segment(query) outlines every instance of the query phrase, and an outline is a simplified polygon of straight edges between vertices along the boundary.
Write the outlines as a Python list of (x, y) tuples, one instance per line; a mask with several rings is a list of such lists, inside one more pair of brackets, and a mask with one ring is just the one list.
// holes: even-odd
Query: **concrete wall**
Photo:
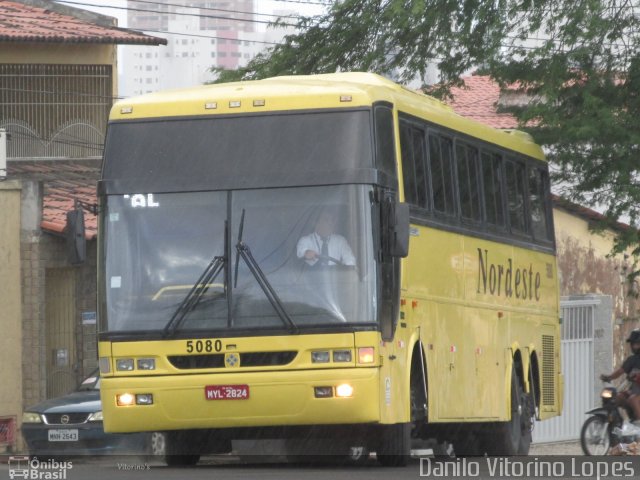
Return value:
[[(610, 257), (614, 236), (612, 232), (595, 233), (589, 230), (589, 221), (581, 217), (558, 208), (554, 208), (554, 219), (560, 277), (560, 291), (562, 296), (593, 294), (609, 295), (611, 299), (612, 314), (607, 327), (600, 325), (605, 331), (599, 332), (603, 335), (608, 335), (607, 330), (612, 333), (613, 363), (618, 366), (629, 353), (625, 340), (629, 331), (640, 326), (638, 319), (640, 303), (637, 299), (627, 294), (628, 290), (624, 270), (627, 260), (622, 255)], [(604, 370), (610, 371), (613, 364)]]
[(6, 388), (6, 386), (19, 386), (22, 382), (22, 357), (21, 302), (20, 239), (21, 209), (21, 184), (16, 181), (5, 181), (0, 183), (0, 303), (0, 369), (0, 404), (0, 417), (12, 417), (17, 422), (21, 419), (23, 406), (20, 388)]

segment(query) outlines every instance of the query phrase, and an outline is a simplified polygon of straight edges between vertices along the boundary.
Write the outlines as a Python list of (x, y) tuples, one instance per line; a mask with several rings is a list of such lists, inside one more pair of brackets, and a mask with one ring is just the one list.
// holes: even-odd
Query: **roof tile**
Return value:
[(10, 0), (0, 0), (0, 41), (9, 42), (84, 43), (131, 44), (140, 44), (155, 45), (166, 44), (166, 39), (150, 36), (136, 31), (115, 27), (100, 25), (79, 19), (71, 15), (55, 12), (41, 7), (29, 5)]
[(518, 127), (517, 119), (512, 115), (508, 113), (498, 113), (497, 106), (501, 93), (499, 85), (488, 76), (472, 75), (473, 76), (464, 77), (465, 87), (455, 87), (451, 89), (452, 99), (446, 102), (452, 107), (456, 113), (473, 119), (499, 129), (513, 129)]

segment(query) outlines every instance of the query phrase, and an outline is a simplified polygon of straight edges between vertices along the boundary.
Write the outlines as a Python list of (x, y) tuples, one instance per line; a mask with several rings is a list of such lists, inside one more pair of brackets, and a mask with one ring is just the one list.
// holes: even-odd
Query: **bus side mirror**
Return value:
[(83, 209), (80, 207), (67, 212), (66, 238), (67, 254), (68, 261), (73, 265), (79, 265), (84, 263), (86, 259), (86, 247), (85, 226)]
[(389, 202), (388, 232), (389, 238), (389, 255), (392, 257), (405, 257), (408, 255), (409, 243), (409, 235), (410, 229), (409, 222), (410, 212), (408, 203)]

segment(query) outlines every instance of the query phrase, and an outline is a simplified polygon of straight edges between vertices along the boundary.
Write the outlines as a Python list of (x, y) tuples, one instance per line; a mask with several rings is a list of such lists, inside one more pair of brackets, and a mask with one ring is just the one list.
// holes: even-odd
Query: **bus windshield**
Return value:
[[(106, 302), (102, 328), (107, 331), (162, 331), (181, 308), (180, 321), (173, 324), (177, 334), (198, 331), (222, 331), (232, 329), (286, 329), (279, 306), (298, 330), (323, 326), (371, 323), (377, 322), (376, 267), (371, 220), (371, 185), (344, 185), (228, 191), (108, 195), (104, 225), (104, 249)], [(223, 260), (224, 270), (203, 280), (203, 274), (216, 258)], [(268, 290), (275, 292), (279, 302), (272, 302)], [(266, 285), (260, 283), (260, 273), (265, 277)], [(195, 286), (198, 290), (196, 298), (191, 293)], [(186, 297), (190, 302), (185, 310), (184, 303)], [(247, 250), (254, 262), (248, 261)]]

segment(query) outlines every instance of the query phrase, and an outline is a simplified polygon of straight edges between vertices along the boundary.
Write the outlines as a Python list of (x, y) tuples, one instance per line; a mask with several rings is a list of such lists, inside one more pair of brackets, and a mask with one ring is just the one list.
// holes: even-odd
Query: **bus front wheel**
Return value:
[(412, 423), (402, 423), (400, 424), (386, 425), (382, 427), (382, 431), (380, 437), (380, 443), (376, 453), (377, 458), (381, 465), (391, 467), (396, 467), (405, 466), (410, 456), (411, 442), (411, 435)]

